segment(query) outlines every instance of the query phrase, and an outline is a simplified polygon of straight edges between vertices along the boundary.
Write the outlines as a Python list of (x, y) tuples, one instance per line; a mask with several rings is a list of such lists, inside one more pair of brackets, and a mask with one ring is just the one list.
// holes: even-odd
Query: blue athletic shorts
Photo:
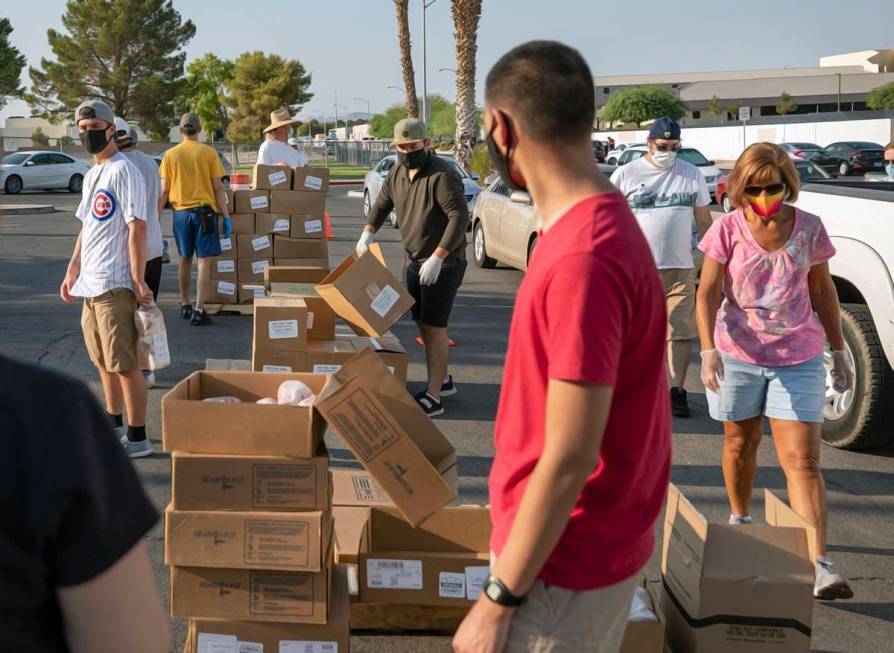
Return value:
[(720, 421), (740, 421), (761, 415), (777, 419), (811, 422), (823, 422), (826, 375), (822, 355), (798, 365), (775, 367), (761, 367), (722, 354), (725, 376), (719, 383), (719, 393), (706, 392), (711, 417)]
[(173, 212), (173, 231), (178, 252), (181, 258), (192, 258), (194, 254), (199, 258), (219, 256), (221, 252), (217, 223), (217, 219), (213, 220), (214, 228), (210, 234), (201, 233), (201, 208), (192, 208)]

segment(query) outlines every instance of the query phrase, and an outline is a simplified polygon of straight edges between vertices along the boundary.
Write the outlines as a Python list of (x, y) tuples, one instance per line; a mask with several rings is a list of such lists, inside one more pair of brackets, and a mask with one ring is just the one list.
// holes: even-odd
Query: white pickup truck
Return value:
[[(865, 449), (883, 446), (894, 439), (894, 293), (894, 183), (873, 183), (862, 181), (839, 181), (828, 183), (807, 183), (802, 188), (796, 206), (820, 216), (838, 252), (829, 263), (841, 302), (845, 342), (856, 371), (855, 390), (842, 394), (832, 391), (831, 380), (827, 375), (826, 406), (823, 439), (829, 445), (846, 449)], [(827, 371), (831, 362), (827, 351)]]

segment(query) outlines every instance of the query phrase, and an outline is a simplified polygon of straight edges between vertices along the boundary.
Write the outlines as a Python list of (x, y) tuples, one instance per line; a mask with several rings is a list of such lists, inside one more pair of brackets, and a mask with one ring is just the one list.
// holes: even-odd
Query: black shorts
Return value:
[(150, 290), (152, 291), (154, 300), (157, 301), (159, 292), (163, 262), (163, 257), (158, 257), (147, 261), (145, 271), (145, 281)]
[(456, 295), (464, 277), (467, 262), (453, 258), (444, 262), (437, 282), (431, 286), (420, 285), (419, 274), (421, 262), (411, 259), (407, 266), (406, 276), (407, 290), (414, 299), (415, 303), (412, 308), (412, 316), (413, 320), (429, 326), (446, 328)]

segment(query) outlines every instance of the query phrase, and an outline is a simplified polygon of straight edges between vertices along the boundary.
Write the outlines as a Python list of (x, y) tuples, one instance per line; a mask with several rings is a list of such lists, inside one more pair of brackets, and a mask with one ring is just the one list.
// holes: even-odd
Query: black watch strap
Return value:
[(504, 583), (494, 576), (490, 574), (485, 583), (483, 589), (483, 593), (493, 602), (505, 607), (518, 607), (523, 603), (525, 596), (520, 597), (511, 593)]

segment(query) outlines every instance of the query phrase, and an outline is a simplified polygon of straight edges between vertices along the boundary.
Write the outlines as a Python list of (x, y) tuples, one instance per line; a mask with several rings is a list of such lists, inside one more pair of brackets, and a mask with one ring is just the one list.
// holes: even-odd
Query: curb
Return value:
[(55, 212), (55, 207), (52, 205), (0, 205), (0, 217), (5, 216), (14, 216), (36, 214), (47, 214)]
[(360, 179), (352, 180), (330, 180), (329, 184), (330, 187), (335, 186), (359, 185), (364, 183), (364, 179)]

